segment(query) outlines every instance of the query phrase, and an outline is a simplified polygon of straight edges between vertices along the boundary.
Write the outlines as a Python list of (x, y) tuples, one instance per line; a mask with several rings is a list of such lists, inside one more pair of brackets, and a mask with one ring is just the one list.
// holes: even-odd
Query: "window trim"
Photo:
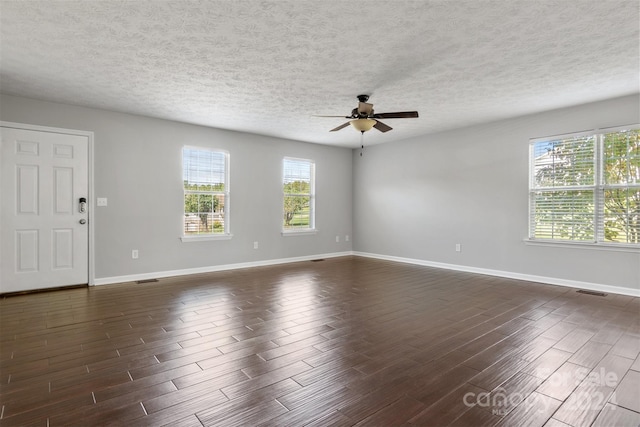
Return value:
[[(182, 169), (183, 205), (182, 209), (183, 223), (180, 239), (183, 243), (190, 242), (197, 242), (217, 240), (229, 240), (234, 236), (230, 231), (230, 213), (231, 209), (230, 190), (230, 155), (229, 151), (222, 149), (208, 147), (188, 145), (184, 145), (181, 150)], [(224, 175), (225, 183), (223, 192), (212, 192), (209, 194), (220, 194), (224, 196), (224, 229), (223, 233), (206, 233), (191, 235), (185, 234), (184, 219), (184, 197), (187, 193), (184, 187), (184, 150), (186, 149), (219, 153), (224, 154), (224, 163), (225, 171)]]
[[(285, 171), (284, 166), (286, 160), (308, 162), (310, 165), (310, 191), (309, 196), (310, 200), (309, 205), (310, 205), (309, 226), (308, 228), (304, 228), (284, 229), (284, 223), (282, 223), (281, 235), (287, 237), (294, 236), (313, 235), (318, 233), (316, 226), (315, 216), (316, 212), (316, 193), (315, 189), (316, 185), (316, 180), (315, 176), (316, 172), (316, 164), (314, 160), (310, 159), (286, 156), (282, 158), (281, 179), (281, 215), (284, 216), (284, 200), (287, 194), (284, 190)], [(308, 194), (288, 194), (295, 196), (305, 196)]]
[[(611, 242), (604, 240), (604, 191), (609, 188), (635, 188), (639, 185), (606, 184), (604, 174), (604, 138), (605, 134), (628, 130), (640, 130), (640, 124), (635, 124), (617, 126), (542, 137), (531, 138), (528, 142), (529, 155), (528, 162), (528, 188), (528, 235), (523, 241), (526, 245), (558, 247), (569, 247), (585, 249), (596, 249), (612, 251), (640, 253), (640, 244)], [(533, 171), (534, 166), (533, 149), (535, 143), (560, 139), (591, 136), (595, 136), (594, 157), (594, 184), (587, 186), (562, 186), (562, 190), (581, 189), (592, 189), (594, 193), (594, 213), (593, 217), (594, 233), (594, 240), (580, 241), (574, 240), (548, 239), (531, 237), (534, 229), (533, 216), (532, 194), (541, 189), (533, 187), (535, 178)]]
[(204, 241), (221, 240), (231, 240), (234, 235), (229, 233), (227, 234), (223, 234), (217, 233), (219, 234), (206, 234), (190, 236), (184, 235), (179, 238), (183, 243), (198, 242)]

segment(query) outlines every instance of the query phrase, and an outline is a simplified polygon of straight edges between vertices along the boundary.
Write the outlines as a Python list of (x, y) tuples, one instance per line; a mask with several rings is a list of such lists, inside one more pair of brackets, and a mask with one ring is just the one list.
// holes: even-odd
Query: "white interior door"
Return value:
[(0, 146), (1, 160), (0, 187), (2, 192), (0, 211), (0, 293), (13, 292), (88, 283), (88, 255), (89, 251), (88, 202), (83, 213), (80, 203), (81, 198), (88, 200), (88, 154), (89, 142), (87, 136), (40, 131), (0, 127)]

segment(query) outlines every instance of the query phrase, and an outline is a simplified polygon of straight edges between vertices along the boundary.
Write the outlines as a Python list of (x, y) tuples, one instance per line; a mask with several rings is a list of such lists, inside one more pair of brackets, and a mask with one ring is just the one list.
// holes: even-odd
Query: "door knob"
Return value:
[(87, 220), (86, 222), (86, 219), (81, 219), (80, 218), (79, 223), (83, 225), (86, 224)]

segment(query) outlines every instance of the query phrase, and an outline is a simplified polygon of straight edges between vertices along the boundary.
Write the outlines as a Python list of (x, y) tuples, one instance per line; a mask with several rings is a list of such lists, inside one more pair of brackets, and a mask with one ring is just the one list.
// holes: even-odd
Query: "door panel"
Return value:
[(36, 165), (16, 165), (16, 171), (18, 204), (17, 215), (30, 215), (28, 214), (38, 215), (39, 193), (38, 185), (39, 167)]
[(52, 270), (68, 269), (73, 268), (73, 229), (56, 229), (52, 231), (52, 238), (53, 242), (52, 247)]
[(17, 273), (27, 273), (38, 272), (39, 268), (39, 230), (16, 230), (15, 235), (16, 251), (16, 269)]
[(64, 168), (54, 168), (53, 173), (53, 178), (54, 186), (53, 184), (55, 205), (54, 214), (65, 214), (69, 215), (72, 214), (74, 205), (73, 196), (73, 169), (66, 167)]
[(88, 283), (88, 212), (79, 212), (79, 198), (88, 198), (88, 136), (1, 127), (1, 164), (0, 185), (2, 192), (0, 212), (0, 234), (2, 238), (0, 246), (0, 292), (11, 292)]

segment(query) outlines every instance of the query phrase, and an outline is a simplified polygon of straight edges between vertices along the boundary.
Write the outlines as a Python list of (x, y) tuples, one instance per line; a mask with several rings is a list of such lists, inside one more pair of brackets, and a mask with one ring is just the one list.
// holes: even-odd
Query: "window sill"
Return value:
[(317, 234), (317, 230), (315, 229), (304, 229), (300, 230), (283, 230), (281, 233), (283, 237), (288, 237), (306, 235), (313, 235)]
[(190, 242), (210, 241), (217, 240), (229, 240), (234, 236), (231, 234), (209, 234), (205, 235), (185, 236), (179, 237), (183, 243)]
[(625, 252), (640, 253), (640, 246), (627, 244), (616, 244), (606, 243), (584, 242), (558, 241), (544, 240), (524, 239), (523, 242), (527, 245), (537, 246), (558, 247), (577, 248), (581, 249), (598, 250)]

